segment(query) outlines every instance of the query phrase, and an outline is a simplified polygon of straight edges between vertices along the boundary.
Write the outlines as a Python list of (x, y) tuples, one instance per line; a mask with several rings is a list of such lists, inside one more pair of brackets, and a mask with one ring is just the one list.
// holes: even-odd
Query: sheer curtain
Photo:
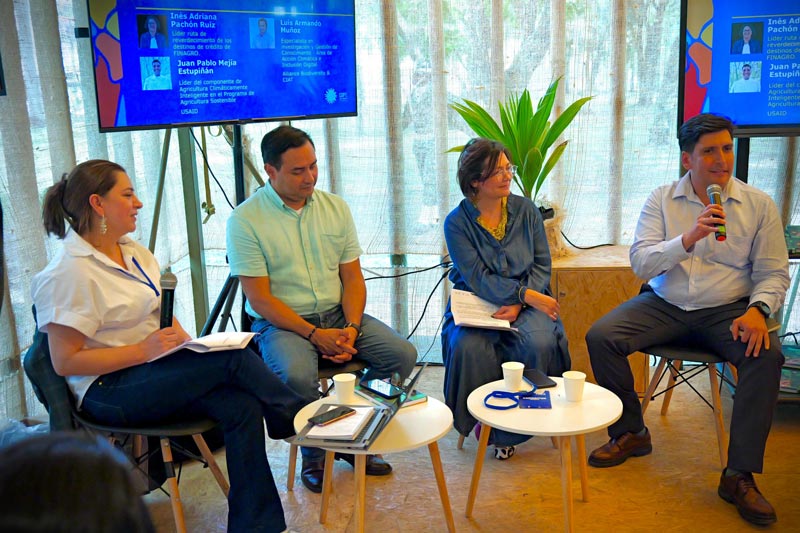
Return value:
[[(456, 155), (445, 152), (469, 139), (471, 132), (447, 104), (464, 98), (496, 110), (494, 102), (527, 88), (537, 100), (554, 78), (562, 78), (557, 104), (562, 108), (580, 97), (594, 96), (563, 136), (571, 143), (544, 190), (545, 199), (562, 209), (564, 234), (579, 247), (605, 243), (630, 244), (636, 220), (648, 193), (657, 185), (674, 180), (681, 172), (675, 135), (679, 37), (679, 0), (628, 2), (621, 0), (526, 1), (518, 0), (357, 0), (358, 117), (295, 122), (314, 137), (321, 166), (319, 187), (342, 195), (351, 206), (365, 253), (362, 260), (367, 277), (395, 276), (438, 265), (446, 253), (440, 224), (461, 198), (455, 179)], [(6, 289), (0, 319), (0, 417), (13, 418), (43, 413), (21, 373), (20, 355), (30, 343), (34, 327), (29, 290), (31, 277), (42, 269), (61, 243), (45, 237), (40, 221), (41, 199), (46, 188), (77, 162), (92, 158), (111, 158), (126, 167), (145, 206), (134, 238), (146, 244), (150, 242), (164, 131), (98, 134), (89, 41), (74, 38), (74, 28), (87, 25), (86, 0), (1, 1), (0, 6), (0, 49), (8, 94), (0, 97), (0, 200), (3, 210)], [(434, 361), (439, 357), (438, 330), (446, 293), (441, 266), (422, 273), (368, 281), (368, 311), (407, 335), (423, 317), (412, 337), (422, 356)], [(221, 128), (206, 129), (206, 154), (212, 174), (206, 189), (201, 153), (196, 151), (201, 202), (205, 203), (203, 231), (208, 300), (214, 302), (227, 275), (224, 230), (233, 197), (232, 151)], [(195, 322), (182, 184), (175, 136), (168, 157), (164, 198), (155, 235), (155, 252), (163, 267), (170, 266), (179, 278), (177, 317), (193, 331)], [(795, 139), (763, 138), (751, 140), (749, 181), (774, 197), (787, 223), (799, 224), (797, 180), (800, 150)], [(244, 125), (245, 156), (262, 179), (259, 139), (275, 124)], [(258, 186), (258, 179), (248, 171), (248, 194)], [(797, 330), (797, 318), (789, 316), (789, 329)]]

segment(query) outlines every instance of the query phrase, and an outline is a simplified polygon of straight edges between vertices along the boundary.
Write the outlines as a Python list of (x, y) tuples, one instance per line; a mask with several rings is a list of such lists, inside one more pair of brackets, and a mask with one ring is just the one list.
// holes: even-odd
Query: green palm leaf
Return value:
[[(477, 136), (499, 141), (506, 146), (519, 169), (513, 180), (527, 198), (535, 200), (539, 190), (565, 151), (569, 141), (564, 141), (550, 151), (553, 144), (566, 129), (583, 107), (593, 97), (584, 97), (574, 102), (550, 123), (560, 78), (556, 78), (550, 85), (534, 109), (531, 95), (527, 89), (520, 94), (512, 94), (503, 102), (498, 103), (500, 124), (478, 103), (467, 100), (450, 105), (465, 121)], [(461, 152), (464, 146), (452, 147), (448, 152)]]
[(543, 156), (538, 147), (533, 146), (525, 155), (522, 166), (522, 174), (521, 178), (523, 183), (522, 189), (526, 197), (531, 198), (531, 194), (542, 168), (543, 160)]
[(592, 97), (584, 97), (571, 104), (554, 122), (543, 143), (545, 149), (549, 148), (561, 134), (570, 124), (580, 110)]
[(457, 111), (478, 136), (494, 139), (502, 136), (502, 131), (498, 125), (488, 112), (479, 105), (467, 100), (463, 100), (466, 105), (456, 104), (450, 106)]
[(565, 141), (556, 147), (550, 155), (541, 172), (537, 178), (533, 197), (535, 197), (545, 180), (560, 158), (568, 145), (568, 141)]

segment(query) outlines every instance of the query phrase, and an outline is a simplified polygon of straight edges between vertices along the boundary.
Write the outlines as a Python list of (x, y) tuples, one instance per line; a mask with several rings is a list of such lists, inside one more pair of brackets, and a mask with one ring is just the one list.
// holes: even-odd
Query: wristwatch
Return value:
[(757, 301), (750, 304), (747, 309), (753, 308), (753, 307), (757, 309), (766, 318), (770, 316), (771, 312), (770, 307), (762, 301)]
[(353, 322), (349, 322), (345, 324), (343, 329), (347, 329), (345, 328), (351, 327), (357, 331), (357, 339), (362, 337), (363, 333), (361, 327)]

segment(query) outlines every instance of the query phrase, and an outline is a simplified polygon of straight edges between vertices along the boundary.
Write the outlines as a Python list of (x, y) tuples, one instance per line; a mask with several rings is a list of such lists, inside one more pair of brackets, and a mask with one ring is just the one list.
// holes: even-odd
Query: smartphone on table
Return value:
[(556, 386), (556, 382), (537, 369), (533, 368), (523, 370), (523, 379), (532, 386), (534, 385), (538, 388), (547, 388)]
[(351, 415), (355, 414), (356, 410), (346, 406), (338, 406), (323, 413), (311, 417), (307, 420), (314, 425), (323, 426)]
[(386, 399), (394, 399), (400, 397), (404, 392), (404, 390), (392, 384), (388, 381), (377, 379), (372, 379), (374, 380), (361, 381), (360, 385), (365, 388)]

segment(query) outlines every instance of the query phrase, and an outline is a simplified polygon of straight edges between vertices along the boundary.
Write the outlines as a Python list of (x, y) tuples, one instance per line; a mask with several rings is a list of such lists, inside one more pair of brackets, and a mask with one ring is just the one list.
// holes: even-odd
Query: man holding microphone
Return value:
[(688, 171), (680, 180), (654, 190), (641, 212), (630, 254), (633, 271), (647, 281), (639, 295), (620, 305), (595, 323), (586, 336), (592, 367), (598, 383), (617, 394), (623, 403), (622, 417), (608, 428), (610, 442), (590, 453), (589, 464), (596, 467), (615, 467), (630, 457), (648, 455), (652, 450), (650, 432), (646, 429), (627, 356), (651, 345), (682, 341), (707, 349), (738, 367), (738, 381), (731, 421), (727, 468), (723, 470), (717, 492), (723, 500), (735, 504), (741, 516), (752, 524), (765, 525), (777, 521), (774, 509), (758, 490), (751, 474), (762, 471), (764, 451), (778, 392), (783, 357), (777, 333), (768, 333), (765, 319), (782, 305), (789, 284), (788, 255), (778, 210), (771, 198), (761, 191), (730, 176), (734, 166), (733, 125), (727, 118), (704, 113), (686, 121), (678, 131), (682, 165)]

